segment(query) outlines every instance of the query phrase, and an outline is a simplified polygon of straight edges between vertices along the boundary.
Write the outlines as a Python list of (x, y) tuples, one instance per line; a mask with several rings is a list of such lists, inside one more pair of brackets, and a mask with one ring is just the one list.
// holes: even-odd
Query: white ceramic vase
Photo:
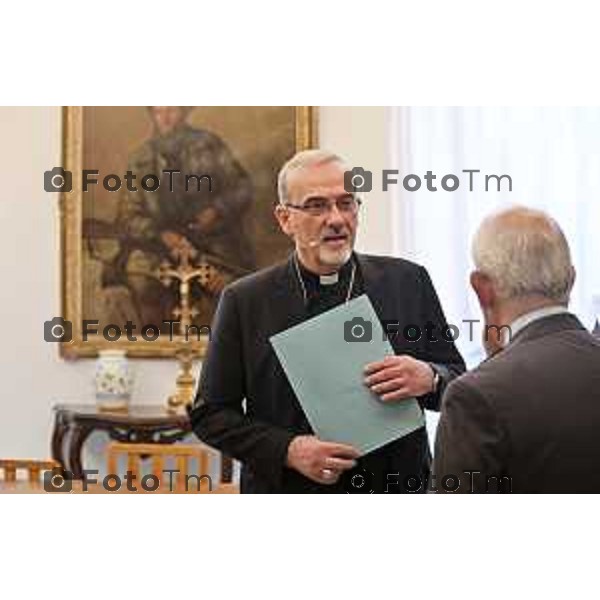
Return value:
[(133, 385), (133, 375), (131, 366), (124, 351), (112, 350), (102, 350), (99, 354), (96, 364), (95, 382), (96, 386), (96, 401), (99, 407), (106, 410), (123, 410), (129, 407)]

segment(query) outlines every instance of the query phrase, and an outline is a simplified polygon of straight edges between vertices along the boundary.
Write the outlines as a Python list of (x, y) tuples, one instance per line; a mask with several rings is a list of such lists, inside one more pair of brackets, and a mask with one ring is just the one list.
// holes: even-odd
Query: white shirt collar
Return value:
[(569, 313), (569, 310), (563, 306), (555, 305), (557, 306), (551, 306), (545, 307), (528, 312), (520, 316), (510, 324), (510, 340), (504, 344), (506, 346), (516, 335), (533, 322), (543, 318), (555, 315)]
[(336, 272), (326, 275), (321, 275), (319, 276), (320, 284), (323, 285), (327, 286), (329, 285), (333, 285), (337, 283), (339, 279), (339, 274), (336, 270)]

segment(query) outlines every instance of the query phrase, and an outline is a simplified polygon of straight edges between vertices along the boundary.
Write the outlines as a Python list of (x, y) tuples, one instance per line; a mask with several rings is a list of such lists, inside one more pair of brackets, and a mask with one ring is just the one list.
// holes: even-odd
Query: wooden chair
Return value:
[[(239, 493), (238, 486), (231, 484), (221, 484), (214, 486), (208, 474), (211, 456), (217, 455), (206, 446), (198, 444), (162, 444), (158, 443), (146, 444), (113, 442), (108, 445), (107, 452), (107, 467), (108, 473), (118, 475), (118, 469), (119, 457), (125, 456), (127, 460), (126, 470), (131, 472), (135, 477), (133, 485), (140, 492), (151, 491), (144, 489), (141, 485), (141, 481), (144, 474), (143, 463), (151, 458), (151, 474), (155, 476), (161, 484), (156, 492), (193, 493)], [(164, 470), (169, 460), (173, 458), (177, 474), (169, 473)], [(195, 461), (198, 467), (194, 470), (190, 463)]]
[(18, 475), (22, 473), (27, 475), (27, 481), (34, 485), (41, 485), (44, 472), (49, 471), (55, 468), (61, 468), (61, 464), (53, 460), (6, 459), (0, 459), (0, 480), (11, 483), (15, 482), (19, 479)]

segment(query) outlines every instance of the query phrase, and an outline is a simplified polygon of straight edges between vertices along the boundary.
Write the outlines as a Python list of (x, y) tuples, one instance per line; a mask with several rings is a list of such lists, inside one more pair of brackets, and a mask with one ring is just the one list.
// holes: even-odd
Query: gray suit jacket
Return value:
[(430, 487), (436, 487), (438, 491), (453, 491), (459, 481), (458, 492), (508, 491), (525, 493), (540, 492), (600, 492), (600, 340), (591, 335), (573, 314), (561, 314), (543, 318), (530, 324), (517, 334), (508, 347), (450, 385), (442, 402), (442, 411), (436, 439), (434, 463), (435, 480)]

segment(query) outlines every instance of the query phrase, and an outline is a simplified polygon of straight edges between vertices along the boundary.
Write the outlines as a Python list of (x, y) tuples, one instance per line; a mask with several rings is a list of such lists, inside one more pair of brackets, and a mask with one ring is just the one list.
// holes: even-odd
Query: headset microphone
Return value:
[(300, 245), (301, 246), (305, 248), (314, 248), (318, 247), (321, 243), (321, 240), (318, 238), (308, 239), (304, 239), (300, 237), (299, 236), (298, 241)]

